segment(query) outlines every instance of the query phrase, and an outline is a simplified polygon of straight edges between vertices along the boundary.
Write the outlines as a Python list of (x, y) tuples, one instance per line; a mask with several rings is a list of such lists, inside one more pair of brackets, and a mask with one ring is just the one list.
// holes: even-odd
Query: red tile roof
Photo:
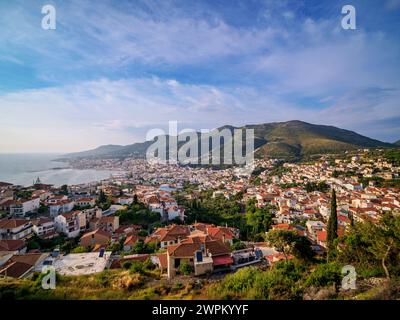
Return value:
[(168, 268), (167, 253), (163, 253), (155, 255), (157, 256), (160, 263), (161, 267), (163, 270)]
[(91, 232), (85, 233), (81, 238), (81, 240), (87, 238), (87, 237), (91, 237), (92, 235), (96, 237), (103, 237), (108, 239), (112, 239), (111, 238), (112, 235), (108, 232), (101, 229), (97, 229)]
[(29, 220), (21, 219), (2, 219), (4, 220), (0, 220), (0, 228), (7, 229), (11, 229), (19, 227), (29, 223), (31, 222)]
[(34, 267), (32, 265), (21, 262), (12, 262), (12, 263), (1, 269), (0, 270), (0, 275), (7, 276), (7, 277), (20, 278), (30, 270)]
[(131, 235), (127, 237), (124, 243), (124, 245), (131, 245), (136, 243), (140, 240), (141, 240), (142, 237), (140, 237), (136, 235)]
[(22, 240), (0, 240), (0, 251), (11, 251), (20, 250), (24, 248), (26, 246), (24, 241)]

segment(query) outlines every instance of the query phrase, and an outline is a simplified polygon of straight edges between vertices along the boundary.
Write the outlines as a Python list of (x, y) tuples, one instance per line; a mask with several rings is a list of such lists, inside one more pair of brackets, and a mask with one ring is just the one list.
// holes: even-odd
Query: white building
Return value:
[(76, 205), (77, 205), (81, 207), (90, 207), (94, 206), (96, 202), (95, 198), (85, 197), (83, 198), (78, 199), (75, 201)]
[(119, 197), (118, 196), (117, 203), (119, 203), (121, 205), (129, 205), (133, 203), (134, 199), (133, 197), (123, 196)]
[(49, 205), (50, 214), (52, 217), (56, 217), (58, 215), (72, 211), (75, 205), (75, 202), (71, 200), (59, 200), (61, 201), (53, 202), (49, 202), (48, 207)]
[(22, 217), (26, 215), (27, 213), (34, 212), (40, 207), (40, 198), (38, 197), (36, 198), (15, 201), (15, 203), (11, 205), (10, 206), (10, 211), (11, 215)]
[(184, 208), (175, 206), (170, 206), (172, 207), (168, 207), (166, 210), (168, 214), (168, 221), (173, 220), (177, 218), (181, 220), (182, 221), (184, 221)]
[(44, 218), (40, 218), (32, 221), (32, 225), (33, 225), (32, 229), (35, 234), (40, 237), (44, 237), (45, 238), (54, 236), (55, 232), (54, 221)]
[(32, 234), (32, 225), (29, 220), (21, 219), (4, 219), (0, 221), (0, 239), (20, 240), (29, 238)]
[(73, 238), (78, 236), (81, 230), (81, 226), (83, 218), (85, 215), (80, 211), (76, 211), (74, 212), (61, 214), (55, 217), (54, 221), (55, 229), (59, 232), (64, 234), (69, 238)]

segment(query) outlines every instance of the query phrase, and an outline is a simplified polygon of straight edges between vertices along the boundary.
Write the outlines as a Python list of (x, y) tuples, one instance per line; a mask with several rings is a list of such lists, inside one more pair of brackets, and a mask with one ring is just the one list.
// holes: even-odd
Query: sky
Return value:
[[(393, 142), (400, 139), (400, 0), (348, 0), (344, 1), (328, 0), (202, 0), (90, 1), (86, 0), (50, 1), (0, 0), (0, 153), (25, 152), (69, 152), (85, 150), (106, 144), (129, 144), (145, 140), (147, 131), (157, 128), (166, 129), (169, 121), (178, 121), (179, 129), (210, 129), (228, 124), (235, 125), (301, 120), (312, 123), (339, 126), (382, 141)], [(341, 26), (342, 6), (352, 4), (356, 10), (356, 30), (344, 30)], [(47, 3), (56, 8), (56, 30), (44, 30), (41, 26), (44, 15), (40, 12)]]

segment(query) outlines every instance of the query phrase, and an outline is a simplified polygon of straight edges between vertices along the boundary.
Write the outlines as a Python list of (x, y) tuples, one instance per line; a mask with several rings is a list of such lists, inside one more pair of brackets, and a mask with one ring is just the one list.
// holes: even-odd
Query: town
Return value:
[(107, 179), (80, 185), (65, 185), (58, 187), (44, 183), (38, 178), (32, 186), (26, 187), (0, 181), (0, 278), (28, 279), (41, 272), (44, 266), (53, 266), (59, 275), (75, 276), (95, 274), (110, 269), (148, 268), (159, 272), (161, 279), (172, 280), (180, 277), (216, 279), (246, 266), (270, 267), (279, 261), (293, 259), (293, 253), (288, 254), (267, 236), (277, 230), (292, 231), (300, 237), (306, 238), (314, 255), (321, 257), (326, 256), (329, 218), (331, 214), (332, 189), (334, 190), (337, 204), (337, 235), (341, 236), (347, 233), (352, 224), (367, 221), (378, 224), (386, 212), (400, 214), (399, 163), (385, 157), (385, 150), (361, 149), (339, 155), (324, 155), (313, 161), (291, 163), (276, 159), (255, 159), (255, 172), (250, 176), (235, 175), (234, 167), (221, 169), (150, 163), (140, 159), (82, 159), (71, 162), (77, 168), (111, 169), (120, 172)]

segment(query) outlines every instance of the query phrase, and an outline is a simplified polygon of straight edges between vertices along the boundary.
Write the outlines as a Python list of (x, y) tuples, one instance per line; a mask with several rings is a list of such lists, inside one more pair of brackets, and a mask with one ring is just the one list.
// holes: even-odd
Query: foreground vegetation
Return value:
[[(247, 267), (225, 277), (221, 280), (193, 278), (187, 275), (193, 270), (182, 270), (181, 275), (170, 282), (165, 279), (150, 261), (143, 263), (125, 263), (121, 270), (107, 270), (99, 274), (83, 276), (57, 276), (57, 289), (46, 291), (41, 288), (42, 275), (37, 274), (30, 280), (0, 279), (0, 299), (177, 299), (347, 299), (400, 299), (400, 217), (386, 214), (379, 225), (368, 222), (354, 224), (349, 233), (335, 240), (334, 248), (328, 263), (324, 258), (310, 255), (307, 243), (303, 241), (299, 235), (276, 231), (269, 233), (267, 240), (274, 243), (275, 247), (285, 255), (286, 259), (277, 263), (271, 267)], [(342, 268), (346, 265), (353, 265), (357, 273), (356, 290), (343, 290), (341, 284), (343, 279)]]
[(184, 276), (173, 282), (168, 282), (160, 278), (158, 271), (147, 271), (143, 272), (143, 268), (135, 264), (127, 269), (111, 270), (107, 270), (97, 274), (81, 276), (63, 276), (57, 275), (56, 289), (52, 290), (44, 290), (41, 286), (42, 275), (35, 275), (32, 280), (0, 279), (0, 299), (48, 300), (53, 299), (58, 300), (62, 299), (75, 300), (92, 300), (96, 299), (107, 300), (121, 300), (138, 299), (142, 300), (151, 299), (193, 299), (199, 297), (205, 281), (197, 280)]
[[(274, 230), (268, 234), (267, 240), (273, 244), (277, 250), (283, 253), (286, 259), (276, 264), (269, 270), (246, 268), (226, 277), (220, 282), (212, 285), (208, 290), (208, 294), (211, 298), (220, 299), (363, 299), (400, 299), (400, 216), (385, 214), (379, 224), (368, 222), (353, 224), (349, 233), (341, 237), (336, 238), (328, 256), (329, 261), (322, 257), (314, 257), (310, 255), (305, 242), (294, 232), (283, 230)], [(344, 266), (353, 266), (356, 273), (356, 289), (350, 291), (342, 289), (342, 280), (347, 274), (342, 272)], [(289, 260), (290, 255), (295, 259)]]
[(343, 276), (341, 272), (342, 265), (335, 263), (324, 263), (313, 265), (305, 265), (296, 259), (295, 261), (284, 261), (277, 263), (273, 268), (264, 271), (253, 267), (244, 268), (231, 275), (229, 275), (219, 282), (209, 286), (207, 290), (207, 294), (210, 299), (241, 300), (251, 300), (255, 299), (268, 300), (310, 300), (339, 299), (400, 299), (400, 279), (397, 277), (388, 280), (381, 278), (373, 278), (357, 277), (357, 285), (355, 290), (342, 290), (341, 283)]

